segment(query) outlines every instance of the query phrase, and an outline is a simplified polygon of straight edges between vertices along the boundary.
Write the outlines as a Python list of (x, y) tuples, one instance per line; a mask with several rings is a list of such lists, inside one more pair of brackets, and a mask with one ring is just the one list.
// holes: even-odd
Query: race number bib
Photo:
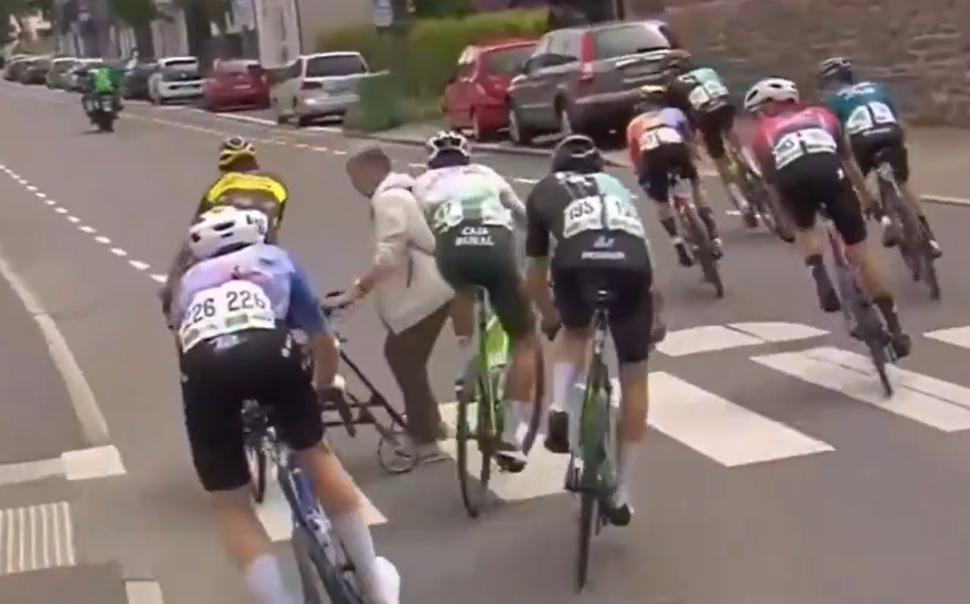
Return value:
[(250, 329), (276, 329), (276, 322), (271, 303), (263, 289), (249, 281), (233, 280), (218, 287), (204, 290), (196, 294), (186, 312), (179, 330), (179, 339), (183, 353), (188, 351), (199, 342), (219, 336)]
[(639, 143), (641, 151), (647, 151), (652, 150), (664, 144), (674, 144), (683, 142), (683, 138), (677, 130), (668, 126), (662, 126), (645, 131), (639, 139)]
[(831, 134), (823, 128), (808, 128), (784, 135), (775, 145), (773, 149), (774, 160), (776, 169), (780, 169), (806, 154), (829, 153), (837, 153), (837, 144)]
[(846, 123), (846, 130), (848, 134), (853, 135), (862, 133), (877, 127), (897, 123), (897, 119), (890, 108), (886, 104), (881, 102), (873, 101), (855, 108), (850, 115)]
[(472, 192), (462, 197), (452, 199), (441, 204), (435, 209), (432, 218), (432, 228), (437, 232), (444, 232), (458, 225), (465, 220), (473, 220), (487, 226), (500, 226), (512, 229), (513, 221), (511, 210), (505, 207), (494, 191), (490, 189), (476, 194)]
[(631, 234), (641, 238), (645, 238), (644, 228), (636, 209), (630, 200), (607, 194), (587, 197), (573, 201), (564, 210), (565, 215), (563, 233), (563, 237), (567, 239), (585, 231), (617, 230)]

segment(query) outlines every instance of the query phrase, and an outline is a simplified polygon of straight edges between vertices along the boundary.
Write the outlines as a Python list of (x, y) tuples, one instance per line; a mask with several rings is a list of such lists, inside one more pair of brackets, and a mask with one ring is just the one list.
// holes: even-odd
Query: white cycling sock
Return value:
[(279, 566), (275, 557), (270, 554), (262, 554), (254, 559), (244, 570), (244, 582), (249, 592), (259, 604), (297, 604), (297, 599), (287, 592), (284, 586)]
[(461, 336), (458, 339), (459, 358), (461, 370), (464, 371), (475, 357), (477, 351), (475, 350), (473, 337)]
[(620, 441), (620, 445), (618, 454), (617, 471), (617, 486), (616, 503), (619, 505), (630, 505), (632, 508), (632, 487), (635, 462), (642, 447), (642, 443), (636, 442)]
[(512, 444), (521, 449), (524, 442), (533, 408), (531, 403), (520, 401), (508, 401), (504, 407), (504, 420), (502, 440), (507, 443)]
[(569, 411), (571, 398), (575, 398), (573, 392), (575, 384), (580, 374), (580, 369), (572, 363), (566, 362), (556, 362), (553, 367), (552, 402), (550, 406), (551, 410)]
[(383, 600), (381, 596), (383, 588), (380, 583), (380, 577), (377, 571), (375, 548), (370, 531), (359, 509), (331, 518), (333, 530), (340, 541), (347, 555), (355, 568), (355, 573), (367, 602), (378, 602)]

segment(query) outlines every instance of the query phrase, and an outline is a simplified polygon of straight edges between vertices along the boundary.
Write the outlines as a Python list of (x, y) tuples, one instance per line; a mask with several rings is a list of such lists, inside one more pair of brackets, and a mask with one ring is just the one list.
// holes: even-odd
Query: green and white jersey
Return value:
[(477, 163), (464, 166), (445, 167), (427, 171), (417, 179), (414, 191), (433, 231), (437, 234), (441, 234), (462, 223), (475, 223), (485, 226), (495, 226), (513, 230), (517, 216), (524, 217), (524, 206), (509, 184), (491, 168)]

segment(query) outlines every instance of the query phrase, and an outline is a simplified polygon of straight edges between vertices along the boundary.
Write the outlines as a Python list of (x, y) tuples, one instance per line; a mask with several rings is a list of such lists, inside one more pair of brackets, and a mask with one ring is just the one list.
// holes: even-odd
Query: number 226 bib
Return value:
[(276, 322), (271, 303), (263, 290), (258, 286), (248, 281), (234, 280), (215, 288), (207, 289), (195, 294), (179, 328), (179, 339), (183, 353), (188, 351), (199, 342), (220, 336), (250, 329), (276, 329)]

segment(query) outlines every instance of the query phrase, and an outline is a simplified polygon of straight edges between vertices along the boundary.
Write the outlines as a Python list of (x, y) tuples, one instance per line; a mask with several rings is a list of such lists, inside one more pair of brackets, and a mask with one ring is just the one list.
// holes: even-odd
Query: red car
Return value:
[(231, 60), (229, 61), (217, 61), (208, 77), (204, 80), (203, 93), (204, 106), (212, 112), (221, 109), (254, 106), (267, 109), (270, 105), (270, 89), (267, 73), (256, 60)]
[(457, 73), (444, 92), (442, 109), (446, 123), (453, 129), (470, 129), (474, 138), (478, 140), (486, 140), (508, 126), (508, 100), (507, 91), (512, 79), (520, 73), (524, 64), (532, 54), (536, 44), (535, 40), (509, 40), (480, 46), (468, 46), (459, 58)]

